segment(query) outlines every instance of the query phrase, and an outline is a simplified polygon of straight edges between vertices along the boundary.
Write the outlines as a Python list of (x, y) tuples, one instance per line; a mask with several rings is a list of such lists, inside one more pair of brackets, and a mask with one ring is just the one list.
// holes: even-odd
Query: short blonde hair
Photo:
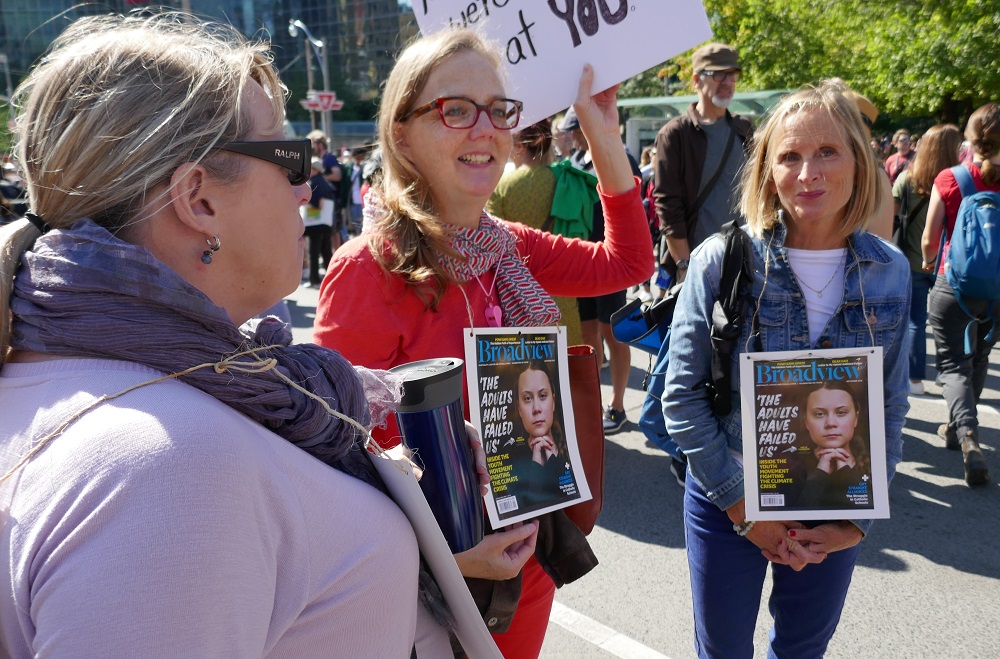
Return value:
[(431, 74), (443, 61), (456, 54), (467, 51), (475, 52), (484, 57), (502, 78), (501, 55), (496, 46), (477, 31), (466, 28), (448, 28), (426, 37), (419, 38), (402, 51), (385, 84), (378, 119), (379, 145), (383, 153), (382, 177), (376, 184), (386, 212), (376, 220), (369, 242), (370, 249), (375, 259), (388, 271), (403, 277), (408, 284), (414, 286), (428, 308), (435, 308), (450, 280), (439, 264), (435, 254), (439, 252), (453, 254), (449, 240), (438, 218), (429, 187), (398, 147), (396, 133), (401, 117), (411, 110), (422, 93)]
[[(238, 180), (246, 165), (242, 158), (213, 151), (217, 144), (245, 139), (255, 129), (243, 105), (244, 91), (252, 80), (260, 84), (272, 100), (276, 130), (282, 125), (284, 91), (265, 44), (250, 43), (230, 26), (197, 22), (190, 15), (172, 12), (146, 16), (109, 15), (80, 18), (62, 33), (16, 91), (12, 103), (16, 107), (15, 153), (27, 187), (30, 209), (52, 228), (66, 228), (79, 218), (88, 217), (116, 234), (142, 220), (141, 213), (153, 203), (166, 203), (169, 194), (165, 186), (178, 167), (188, 162), (201, 162), (212, 175), (227, 183)], [(12, 280), (22, 254), (40, 234), (34, 226), (24, 221), (5, 227), (0, 237), (0, 360), (6, 354)], [(148, 192), (162, 187), (161, 199), (148, 199)]]
[(853, 193), (848, 201), (842, 233), (844, 237), (859, 229), (866, 229), (870, 220), (878, 209), (881, 200), (879, 192), (878, 169), (869, 143), (870, 135), (858, 109), (849, 94), (850, 90), (840, 81), (823, 81), (819, 85), (803, 87), (780, 101), (754, 136), (754, 148), (743, 173), (741, 202), (740, 207), (752, 235), (759, 237), (778, 223), (778, 215), (781, 208), (777, 193), (770, 191), (774, 183), (773, 168), (774, 149), (783, 132), (786, 119), (797, 113), (815, 109), (825, 112), (839, 127), (852, 152), (855, 163)]

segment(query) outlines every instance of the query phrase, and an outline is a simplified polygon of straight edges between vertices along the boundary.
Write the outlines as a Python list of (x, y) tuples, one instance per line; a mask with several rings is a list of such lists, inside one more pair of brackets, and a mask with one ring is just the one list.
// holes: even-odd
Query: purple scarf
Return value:
[[(205, 363), (213, 363), (252, 348), (260, 350), (234, 361), (252, 363), (269, 357), (277, 360), (277, 369), (292, 381), (323, 398), (330, 407), (370, 428), (373, 413), (377, 424), (398, 405), (401, 394), (400, 380), (386, 373), (354, 367), (337, 352), (312, 344), (290, 344), (292, 336), (288, 326), (273, 317), (262, 320), (251, 334), (242, 334), (225, 312), (142, 247), (123, 242), (89, 219), (80, 219), (68, 230), (55, 230), (43, 235), (23, 257), (11, 297), (13, 349), (56, 355), (126, 360), (169, 374)], [(250, 372), (202, 368), (177, 378), (214, 397), (331, 466), (389, 494), (365, 452), (361, 433), (353, 426), (328, 413), (318, 401), (293, 388), (270, 371)], [(420, 560), (419, 599), (440, 625), (452, 630), (455, 621), (424, 561)]]
[[(223, 358), (254, 347), (276, 346), (236, 360), (250, 363), (262, 358), (276, 358), (280, 372), (323, 398), (331, 407), (368, 426), (371, 421), (363, 384), (353, 367), (337, 352), (311, 344), (290, 345), (292, 332), (276, 318), (260, 322), (253, 335), (243, 335), (224, 311), (142, 247), (123, 242), (89, 219), (80, 219), (68, 230), (54, 230), (39, 238), (23, 259), (15, 280), (11, 304), (13, 316), (12, 348), (55, 355), (122, 360), (141, 364), (171, 374), (201, 364), (218, 362)], [(363, 451), (360, 431), (326, 412), (318, 402), (286, 384), (272, 372), (246, 373), (234, 370), (220, 373), (205, 367), (178, 378), (221, 401), (332, 466), (383, 489)], [(395, 394), (384, 387), (388, 399)]]

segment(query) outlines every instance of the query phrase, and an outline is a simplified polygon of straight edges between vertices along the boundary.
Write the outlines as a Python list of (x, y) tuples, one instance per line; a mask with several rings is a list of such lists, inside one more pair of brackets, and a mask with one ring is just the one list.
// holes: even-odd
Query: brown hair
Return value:
[(1000, 152), (1000, 106), (991, 102), (982, 106), (972, 113), (968, 121), (965, 132), (965, 136), (972, 146), (974, 153), (982, 158), (981, 171), (983, 182), (990, 186), (995, 185), (1000, 179), (1000, 169), (989, 160)]
[(413, 288), (428, 309), (435, 309), (447, 286), (452, 280), (439, 263), (436, 253), (456, 254), (451, 247), (448, 232), (438, 219), (429, 187), (398, 147), (396, 131), (402, 117), (410, 110), (422, 92), (431, 73), (446, 59), (461, 52), (471, 51), (481, 55), (500, 72), (501, 56), (496, 47), (477, 31), (465, 28), (449, 28), (416, 40), (403, 50), (385, 84), (378, 119), (379, 144), (383, 154), (382, 178), (375, 183), (385, 211), (374, 222), (374, 230), (368, 239), (370, 251), (377, 262), (386, 270), (402, 277)]
[(524, 149), (533, 160), (544, 159), (550, 152), (552, 144), (552, 123), (550, 119), (544, 119), (519, 131), (513, 137), (514, 144)]
[(880, 202), (878, 171), (870, 144), (870, 134), (854, 101), (851, 90), (839, 81), (826, 80), (815, 86), (806, 86), (781, 100), (768, 117), (763, 126), (754, 136), (754, 149), (744, 169), (742, 180), (741, 212), (745, 216), (750, 233), (758, 237), (778, 223), (778, 214), (781, 209), (777, 194), (770, 190), (773, 180), (773, 151), (783, 132), (786, 119), (795, 114), (813, 109), (825, 112), (839, 127), (852, 152), (855, 162), (853, 192), (847, 204), (842, 232), (845, 237), (858, 229), (866, 229), (871, 218), (878, 209)]
[(908, 179), (914, 191), (924, 197), (929, 197), (933, 186), (933, 181), (939, 172), (959, 163), (958, 151), (962, 141), (962, 136), (957, 126), (949, 124), (931, 126), (922, 137), (920, 147), (913, 162), (908, 169)]
[[(249, 81), (257, 81), (271, 97), (277, 129), (282, 124), (284, 91), (265, 44), (249, 42), (231, 27), (191, 20), (189, 15), (173, 12), (150, 16), (116, 15), (81, 18), (70, 25), (53, 43), (48, 52), (17, 89), (12, 102), (17, 109), (15, 151), (27, 188), (31, 210), (52, 228), (65, 228), (85, 216), (124, 238), (156, 203), (168, 203), (169, 191), (165, 186), (176, 169), (187, 162), (201, 162), (211, 175), (227, 183), (238, 180), (245, 166), (242, 159), (213, 151), (217, 143), (242, 140), (254, 129), (241, 104)], [(7, 355), (11, 319), (9, 304), (14, 275), (22, 255), (40, 235), (38, 228), (25, 220), (4, 227), (0, 235), (0, 361)], [(152, 200), (148, 192), (162, 188)]]

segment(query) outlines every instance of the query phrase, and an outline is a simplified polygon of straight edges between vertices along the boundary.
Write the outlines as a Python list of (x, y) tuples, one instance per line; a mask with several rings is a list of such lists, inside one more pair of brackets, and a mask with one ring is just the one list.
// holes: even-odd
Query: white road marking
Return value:
[(581, 638), (618, 657), (625, 659), (670, 659), (666, 656), (604, 625), (555, 601), (550, 615), (550, 622), (554, 623)]
[[(977, 413), (982, 412), (986, 412), (990, 414), (1000, 416), (1000, 410), (992, 406), (992, 401), (988, 402), (981, 401), (977, 406)], [(941, 398), (935, 398), (929, 399), (922, 397), (917, 398), (923, 402), (928, 402), (946, 407), (948, 402)]]

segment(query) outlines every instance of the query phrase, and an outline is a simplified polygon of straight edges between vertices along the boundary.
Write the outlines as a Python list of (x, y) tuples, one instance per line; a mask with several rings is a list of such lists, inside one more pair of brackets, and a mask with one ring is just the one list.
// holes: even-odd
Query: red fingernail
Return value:
[(796, 534), (794, 530), (789, 530), (789, 536), (794, 538), (795, 536), (796, 538)]

